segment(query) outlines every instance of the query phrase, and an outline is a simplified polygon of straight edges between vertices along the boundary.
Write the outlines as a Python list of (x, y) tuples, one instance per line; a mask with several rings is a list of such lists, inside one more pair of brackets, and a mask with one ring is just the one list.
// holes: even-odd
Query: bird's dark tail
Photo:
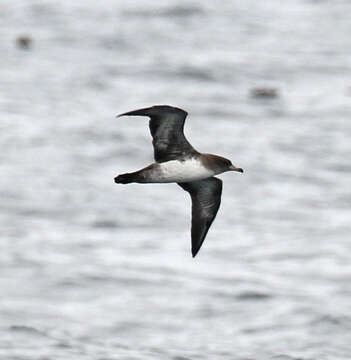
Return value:
[(138, 176), (134, 173), (126, 173), (124, 174), (118, 175), (118, 176), (114, 178), (115, 183), (127, 184), (130, 183), (137, 182), (138, 178)]

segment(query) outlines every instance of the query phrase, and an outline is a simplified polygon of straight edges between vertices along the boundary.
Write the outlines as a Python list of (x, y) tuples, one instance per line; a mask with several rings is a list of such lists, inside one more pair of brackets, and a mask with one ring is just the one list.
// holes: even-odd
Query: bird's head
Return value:
[(223, 172), (228, 171), (234, 171), (243, 173), (244, 172), (243, 169), (238, 167), (234, 166), (230, 160), (225, 158), (220, 157), (219, 156), (217, 161), (219, 161), (220, 165), (223, 170)]
[(216, 174), (218, 174), (229, 171), (234, 171), (243, 173), (243, 169), (238, 167), (234, 166), (230, 160), (223, 157), (211, 154), (202, 154), (202, 160), (205, 166), (211, 169), (214, 169)]

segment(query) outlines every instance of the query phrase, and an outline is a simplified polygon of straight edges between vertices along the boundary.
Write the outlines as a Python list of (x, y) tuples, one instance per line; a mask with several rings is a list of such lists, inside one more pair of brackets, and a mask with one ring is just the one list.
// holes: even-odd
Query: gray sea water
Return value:
[[(105, 1), (79, 0), (75, 1), (1, 0), (0, 11), (0, 358), (8, 360), (113, 360), (166, 359), (315, 360), (351, 358), (351, 79), (351, 3), (345, 0), (239, 1)], [(120, 173), (136, 170), (154, 161), (146, 118), (114, 118), (119, 113), (154, 104), (171, 104), (189, 111), (185, 132), (196, 149), (228, 157), (245, 170), (244, 174), (229, 173), (221, 175), (224, 185), (221, 209), (198, 256), (193, 260), (190, 251), (190, 197), (175, 184), (117, 186), (112, 179)], [(257, 88), (275, 89), (277, 96), (273, 98), (251, 96)], [(20, 36), (32, 39), (26, 48), (15, 42)]]

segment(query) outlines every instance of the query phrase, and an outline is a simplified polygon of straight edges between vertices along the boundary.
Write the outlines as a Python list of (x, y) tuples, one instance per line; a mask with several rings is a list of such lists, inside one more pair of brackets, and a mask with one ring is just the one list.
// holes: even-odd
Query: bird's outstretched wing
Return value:
[(136, 110), (124, 113), (117, 116), (146, 116), (150, 117), (149, 126), (151, 134), (153, 138), (154, 156), (156, 162), (164, 162), (191, 156), (197, 152), (186, 139), (183, 132), (184, 124), (187, 114), (184, 110), (166, 105), (157, 105), (152, 107)]
[(192, 247), (192, 255), (194, 258), (200, 249), (210, 227), (215, 218), (221, 202), (222, 182), (219, 178), (211, 177), (206, 179), (184, 183), (179, 183), (177, 184), (190, 194), (192, 202), (192, 223), (191, 227)]

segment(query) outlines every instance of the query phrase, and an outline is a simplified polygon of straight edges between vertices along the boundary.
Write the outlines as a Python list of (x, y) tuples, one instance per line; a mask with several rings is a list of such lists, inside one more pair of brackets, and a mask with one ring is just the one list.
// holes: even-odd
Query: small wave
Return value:
[(180, 6), (176, 6), (163, 9), (157, 9), (149, 10), (145, 9), (134, 11), (128, 11), (124, 14), (135, 16), (150, 17), (171, 17), (184, 18), (203, 14), (203, 10), (199, 7), (195, 6), (182, 6), (178, 5)]
[(188, 66), (180, 66), (179, 68), (171, 69), (159, 69), (161, 68), (153, 69), (147, 73), (151, 76), (163, 77), (168, 79), (171, 77), (178, 79), (181, 78), (187, 80), (210, 81), (212, 82), (217, 80), (214, 74), (211, 70), (205, 68), (201, 68), (187, 65)]
[(254, 291), (245, 291), (236, 296), (237, 299), (242, 300), (255, 300), (253, 301), (261, 300), (265, 300), (273, 298), (271, 297), (273, 296), (266, 293)]
[(276, 355), (272, 357), (272, 360), (302, 360), (304, 359), (299, 357), (297, 358), (298, 357), (293, 357), (288, 355)]
[(200, 80), (205, 80), (209, 81), (210, 80), (214, 80), (214, 77), (209, 70), (205, 69), (201, 69), (193, 67), (186, 66), (181, 68), (177, 71), (176, 70), (176, 75), (178, 75), (184, 77), (189, 77)]
[(176, 6), (163, 10), (160, 14), (161, 16), (172, 17), (176, 16), (177, 17), (186, 17), (190, 16), (199, 15), (203, 13), (202, 9), (196, 6)]
[(336, 326), (340, 327), (342, 325), (348, 325), (348, 327), (351, 327), (351, 321), (350, 317), (346, 316), (341, 316), (328, 314), (326, 315), (320, 316), (316, 318), (311, 321), (311, 325), (327, 325), (328, 327), (332, 326)]
[(100, 220), (94, 221), (91, 225), (92, 227), (97, 228), (110, 228), (108, 229), (116, 228), (120, 227), (119, 223), (113, 220), (109, 220), (107, 219), (105, 220)]
[(33, 327), (24, 325), (13, 325), (9, 327), (9, 330), (18, 333), (24, 333), (29, 334), (46, 336), (47, 335), (43, 332)]

